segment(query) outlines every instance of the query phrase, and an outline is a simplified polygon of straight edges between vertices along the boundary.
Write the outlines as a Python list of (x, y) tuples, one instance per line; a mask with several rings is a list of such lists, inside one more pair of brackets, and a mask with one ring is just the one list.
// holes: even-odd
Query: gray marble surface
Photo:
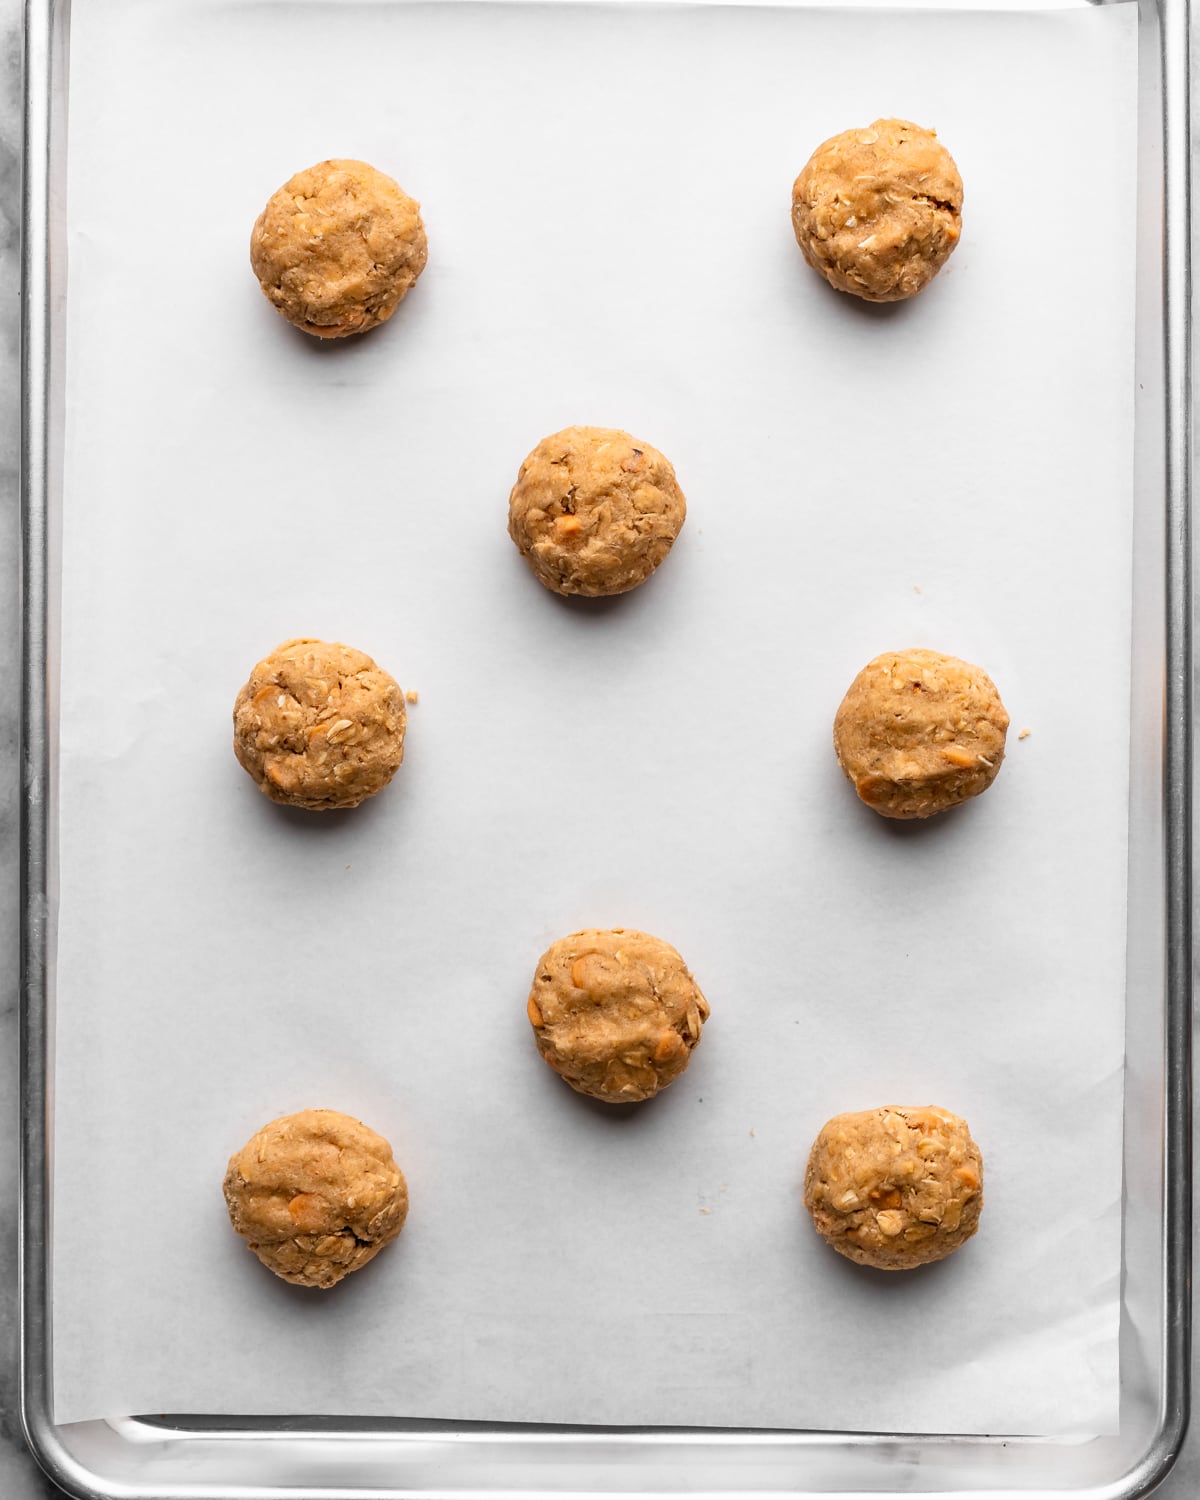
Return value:
[(38, 1472), (23, 1447), (16, 1410), (17, 1155), (16, 1049), (17, 901), (17, 728), (18, 674), (16, 586), (17, 582), (18, 368), (20, 121), (21, 41), (19, 0), (0, 0), (0, 291), (0, 567), (4, 576), (0, 589), (0, 763), (0, 928), (6, 939), (0, 942), (0, 1096), (4, 1121), (0, 1133), (0, 1495), (12, 1500), (59, 1493)]
[[(0, 1108), (3, 1112), (0, 1134), (0, 1500), (31, 1500), (60, 1493), (39, 1472), (23, 1446), (16, 1412), (17, 1360), (16, 1295), (17, 1235), (16, 1210), (17, 1156), (16, 1047), (17, 817), (16, 707), (18, 691), (16, 577), (18, 431), (19, 196), (21, 0), (0, 0), (0, 372), (0, 563), (4, 579), (0, 591), (0, 878), (0, 930), (8, 936), (0, 945)], [(1182, 1500), (1200, 1490), (1200, 1424), (1197, 1420), (1178, 1467), (1158, 1493), (1166, 1500)]]

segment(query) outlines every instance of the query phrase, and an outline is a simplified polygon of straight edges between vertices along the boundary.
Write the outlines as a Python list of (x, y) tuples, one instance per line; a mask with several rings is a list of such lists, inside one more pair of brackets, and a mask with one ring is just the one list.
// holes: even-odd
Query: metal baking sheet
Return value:
[[(598, 653), (594, 660), (603, 660), (603, 654), (595, 643), (597, 639), (597, 631), (595, 631), (595, 622), (584, 622), (580, 624), (579, 616), (575, 615), (573, 619), (569, 616), (562, 616), (561, 620), (561, 624), (556, 632), (556, 636), (560, 639), (565, 639), (568, 645), (585, 652), (589, 649)], [(963, 608), (963, 601), (957, 601), (952, 597), (948, 599), (948, 589), (942, 588), (940, 599), (939, 594), (938, 583), (944, 581), (945, 574), (939, 577), (938, 565), (934, 558), (930, 566), (930, 575), (936, 580), (932, 587), (932, 594), (936, 601), (932, 615), (926, 616), (926, 618), (939, 618), (938, 610), (941, 610), (941, 617), (947, 619), (948, 624), (958, 621), (962, 623), (962, 619), (966, 612)], [(636, 655), (637, 647), (637, 633), (636, 628), (639, 621), (645, 617), (639, 613), (629, 612), (625, 612), (625, 616), (619, 616), (611, 621), (607, 622), (607, 630), (609, 630), (609, 635), (603, 639), (611, 639), (616, 636), (616, 631), (619, 627), (624, 628), (625, 636), (621, 637), (633, 650), (633, 654)], [(141, 536), (142, 538), (147, 533), (147, 529), (141, 528), (140, 532), (135, 520), (139, 518), (134, 504), (130, 509), (128, 513), (123, 516), (113, 516), (117, 521), (118, 529), (120, 529), (120, 523), (123, 522), (130, 526), (129, 532), (123, 535), (118, 535), (113, 539), (119, 543), (123, 540), (124, 546), (117, 549), (113, 556), (120, 556), (122, 551), (126, 557), (130, 553), (129, 538)], [(360, 394), (356, 392), (356, 381), (362, 380), (362, 375), (355, 375), (353, 366), (347, 366), (347, 377), (343, 380), (339, 380), (339, 376), (341, 372), (330, 377), (330, 389), (333, 393), (333, 401), (338, 401), (338, 396), (336, 396), (336, 389), (339, 385), (348, 387), (348, 391), (346, 401), (351, 405), (362, 405), (362, 402), (356, 402), (356, 396)], [(1136, 703), (1136, 712), (1134, 712), (1134, 735), (1136, 739), (1134, 759), (1134, 807), (1137, 807), (1137, 796), (1139, 796), (1139, 790), (1145, 790), (1145, 781), (1139, 779), (1140, 766), (1137, 757), (1137, 729), (1139, 729), (1139, 717), (1137, 717), (1137, 703), (1140, 697), (1136, 695), (1139, 688), (1139, 675), (1134, 676), (1134, 684), (1136, 684), (1136, 690), (1134, 690), (1134, 703)], [(288, 392), (287, 387), (287, 377), (280, 374), (284, 366), (280, 365), (276, 365), (267, 374), (269, 377), (266, 382), (268, 390), (275, 390), (277, 396), (282, 391), (286, 395), (294, 395), (294, 392)], [(135, 705), (136, 711), (146, 720), (153, 722), (156, 715), (158, 705), (154, 701), (154, 693), (144, 694), (136, 700)], [(1150, 927), (1144, 928), (1139, 926), (1136, 931), (1131, 923), (1131, 948), (1133, 948), (1134, 972), (1137, 972), (1137, 965), (1139, 965), (1139, 954), (1143, 952), (1141, 946)], [(660, 583), (667, 583), (667, 577), (674, 575), (664, 573), (663, 579), (659, 580), (655, 580), (654, 587), (660, 589), (660, 597), (667, 601), (661, 607), (666, 607), (666, 609), (675, 609), (677, 614), (679, 609), (679, 598), (678, 591), (674, 594), (660, 587)], [(83, 296), (84, 292), (79, 290), (82, 286), (86, 292), (87, 284), (87, 270), (89, 270), (89, 258), (81, 256), (74, 264), (78, 267), (83, 267), (83, 276), (72, 283), (72, 292), (78, 296)], [(962, 645), (963, 654), (974, 654), (983, 659), (989, 661), (989, 663), (996, 671), (996, 675), (1002, 676), (1002, 672), (995, 665), (995, 659), (996, 651), (1002, 648), (998, 644), (990, 656), (986, 649), (977, 649), (973, 652), (966, 645)], [(401, 1409), (396, 1410), (391, 1415), (402, 1416), (409, 1416), (415, 1414), (421, 1416), (441, 1415), (454, 1416), (462, 1416), (467, 1414), (462, 1412), (452, 1412), (440, 1413), (429, 1410), (416, 1410), (416, 1406), (413, 1413), (401, 1406)], [(902, 1416), (897, 1420), (894, 1415), (895, 1409), (890, 1410), (880, 1409), (882, 1413), (882, 1420), (879, 1424), (888, 1427), (892, 1427), (892, 1425), (909, 1425), (906, 1416)], [(688, 954), (702, 977), (705, 978), (702, 971), (702, 966), (697, 958), (691, 951), (694, 947), (694, 942), (687, 942), (681, 941), (681, 937), (675, 932), (666, 934), (675, 938)], [(516, 588), (523, 583), (527, 584), (529, 580), (519, 574), (519, 564), (511, 572), (511, 576), (505, 579), (505, 588)], [(189, 1439), (177, 1440), (173, 1443), (166, 1443), (166, 1440), (161, 1437), (157, 1437), (156, 1443), (162, 1443), (163, 1448), (169, 1449), (173, 1448), (176, 1455), (178, 1451), (178, 1443), (183, 1442), (193, 1446), (198, 1441), (193, 1437), (189, 1437)], [(436, 747), (441, 744), (446, 752), (453, 756), (453, 747), (452, 742), (438, 739), (437, 730), (431, 729), (432, 739), (428, 742)], [(432, 664), (431, 669), (432, 675), (429, 680), (435, 683), (434, 700), (437, 700), (437, 687), (438, 683), (437, 660), (437, 651), (430, 652)], [(705, 563), (705, 556), (703, 556), (703, 544), (696, 548), (691, 559), (691, 565), (695, 568), (702, 568)], [(716, 534), (715, 540), (719, 543), (721, 541), (720, 528), (717, 515), (709, 517), (708, 528), (709, 535)], [(1137, 830), (1136, 835), (1134, 835), (1134, 867), (1137, 867), (1137, 862), (1139, 862), (1139, 837), (1142, 837), (1142, 826), (1137, 821), (1133, 823)], [(422, 712), (425, 712), (431, 702), (431, 694), (428, 689), (428, 682), (414, 680), (418, 686), (422, 687), (424, 701), (422, 707)], [(246, 807), (246, 812), (245, 816), (249, 819), (255, 819), (255, 817), (260, 817), (263, 812), (258, 804), (248, 804)], [(540, 598), (536, 598), (532, 603), (534, 610), (529, 617), (530, 619), (541, 618), (538, 614), (538, 610), (543, 610), (546, 605), (550, 601), (545, 601)], [(1154, 593), (1143, 587), (1142, 591), (1136, 591), (1136, 599), (1139, 606), (1147, 600), (1151, 600), (1155, 597)], [(1146, 348), (1145, 319), (1140, 324), (1140, 336), (1142, 336), (1142, 348), (1143, 372), (1145, 372), (1146, 360)], [(1140, 901), (1145, 900), (1145, 885), (1134, 886), (1134, 909), (1137, 909), (1137, 905)], [(691, 522), (698, 537), (702, 537), (703, 533), (698, 522), (696, 522), (696, 493), (693, 488), (693, 519)], [(202, 684), (201, 693), (208, 693), (209, 690), (216, 697), (216, 672), (211, 683), (206, 681)], [(555, 678), (555, 687), (558, 688), (558, 694), (559, 700), (562, 700), (562, 695), (568, 686), (568, 680)], [(541, 939), (553, 936), (553, 930), (548, 930), (541, 937), (528, 954), (528, 963), (531, 963)], [(264, 327), (263, 332), (269, 339), (273, 332), (279, 335), (287, 335), (287, 330), (279, 330), (268, 326), (264, 317)], [(296, 360), (311, 360), (311, 352), (306, 348), (301, 348), (297, 345)], [(425, 553), (422, 553), (422, 561), (428, 561), (433, 558), (437, 558), (437, 547), (428, 547)], [(703, 1096), (699, 1094), (699, 1088), (703, 1088), (705, 1081), (701, 1075), (697, 1074), (696, 1087), (693, 1092), (694, 1096), (698, 1101)], [(825, 796), (827, 791), (830, 797), (838, 795), (838, 790), (836, 786), (832, 786), (827, 789), (823, 786), (820, 790), (820, 795)], [(374, 354), (374, 356), (366, 356), (362, 358), (368, 360), (368, 365), (366, 365), (366, 375), (371, 375), (372, 368), (371, 359), (380, 359), (381, 354)], [(104, 1034), (100, 1034), (96, 1040), (96, 1044), (99, 1048), (98, 1056), (104, 1056)], [(1140, 565), (1142, 565), (1142, 573), (1147, 573), (1145, 561), (1146, 555), (1146, 544), (1143, 540), (1143, 549), (1140, 555)], [(655, 441), (660, 441), (669, 452), (673, 452), (672, 445), (665, 440), (661, 435), (651, 435), (651, 437), (655, 437)], [(669, 1424), (678, 1426), (686, 1418), (679, 1418), (679, 1416), (670, 1416), (667, 1420)], [(684, 476), (685, 483), (687, 483), (687, 475), (685, 475), (685, 468), (678, 453), (672, 453), (679, 465)], [(66, 1233), (71, 1236), (71, 1221), (67, 1220), (60, 1213), (60, 1223), (66, 1224)], [(71, 558), (71, 529), (68, 522), (68, 562)], [(101, 248), (101, 253), (97, 259), (93, 262), (93, 266), (104, 263), (104, 248)], [(350, 639), (354, 639), (353, 631), (347, 630), (342, 631), (334, 630), (329, 630), (329, 633), (345, 633)], [(75, 708), (79, 703), (68, 702), (68, 696), (65, 689), (65, 708)], [(303, 588), (295, 597), (311, 597), (311, 593), (305, 588)], [(66, 753), (71, 753), (71, 742), (65, 734), (65, 749)], [(902, 617), (913, 621), (919, 618), (915, 613), (908, 613)], [(802, 1154), (802, 1149), (807, 1144), (807, 1140), (802, 1140), (798, 1144), (798, 1154)], [(393, 663), (402, 675), (411, 676), (411, 673), (405, 672), (398, 663)], [(168, 77), (163, 85), (163, 94), (168, 90), (171, 82)], [(510, 424), (511, 414), (505, 413), (505, 430)], [(101, 436), (106, 441), (110, 441), (113, 436), (110, 432), (106, 432)], [(747, 683), (748, 687), (753, 688), (754, 682), (753, 673), (751, 673)], [(198, 1102), (206, 1109), (210, 1109), (210, 1101), (204, 1100)], [(1127, 1379), (1127, 1390), (1128, 1388), (1128, 1360), (1122, 1373)], [(60, 1137), (60, 1148), (66, 1149), (66, 1137)], [(114, 45), (114, 40), (113, 33), (108, 33), (108, 45)], [(383, 659), (387, 661), (386, 655), (382, 649), (374, 646)], [(177, 662), (168, 657), (167, 665), (172, 667), (177, 666)], [(105, 744), (114, 744), (114, 742), (112, 736), (105, 736)], [(924, 588), (929, 588), (929, 580), (927, 580), (926, 585), (922, 585), (922, 595), (918, 595), (918, 598), (924, 598)], [(819, 1124), (819, 1118), (823, 1118), (823, 1113), (828, 1113), (828, 1109), (824, 1112), (820, 1112), (813, 1124)], [(71, 613), (68, 608), (65, 612), (65, 618), (67, 622), (71, 621)], [(543, 424), (548, 429), (559, 424), (555, 422), (547, 422)], [(204, 1443), (215, 1443), (219, 1447), (219, 1440), (215, 1439), (205, 1439)], [(570, 21), (573, 26), (583, 27), (583, 21)], [(740, 1424), (749, 1427), (756, 1425), (753, 1421), (745, 1421)], [(365, 1107), (360, 1107), (365, 1114), (371, 1119), (371, 1112)], [(711, 1418), (711, 1416), (705, 1416), (702, 1421), (718, 1421), (718, 1418)], [(762, 1425), (785, 1425), (775, 1421), (769, 1421)], [(630, 418), (625, 425), (632, 426), (636, 430), (636, 424)], [(1145, 532), (1146, 527), (1145, 522), (1145, 517), (1141, 517), (1140, 524)], [(677, 565), (681, 564), (681, 558), (672, 559), (672, 565)], [(546, 1416), (558, 1415), (558, 1408), (553, 1412), (546, 1411)], [(711, 661), (721, 661), (720, 654), (716, 653)], [(383, 1428), (380, 1428), (375, 1435), (377, 1438), (383, 1436)], [(1136, 1077), (1136, 1070), (1131, 1063), (1131, 1077)], [(147, 1038), (153, 1031), (153, 1025), (147, 1027)], [(1139, 1023), (1142, 1023), (1145, 1018), (1140, 1010), (1139, 1013)], [(478, 1323), (475, 1322), (471, 1324), (475, 1332), (478, 1332)], [(414, 729), (419, 730), (420, 719), (414, 723)], [(151, 742), (151, 748), (153, 748), (153, 734), (146, 736)], [(139, 496), (140, 491), (136, 485), (132, 492)], [(1155, 573), (1154, 567), (1149, 570), (1149, 576), (1154, 577)], [(70, 652), (71, 650), (71, 637), (68, 633), (68, 646)], [(892, 610), (892, 619), (899, 614), (898, 610)], [(595, 901), (595, 892), (591, 892), (588, 898)], [(645, 402), (648, 397), (647, 393), (642, 393), (642, 401)], [(553, 877), (556, 881), (561, 880), (561, 874), (556, 874)], [(646, 921), (644, 926), (655, 926), (654, 922)], [(917, 604), (914, 607), (911, 599), (909, 602), (910, 609), (917, 607), (922, 607)], [(573, 1116), (574, 1121), (580, 1121), (584, 1116)], [(249, 1272), (254, 1272), (258, 1269), (251, 1265), (248, 1269)], [(513, 607), (517, 610), (522, 609), (523, 604), (517, 604)], [(865, 834), (861, 837), (871, 837), (875, 829), (871, 828), (871, 834)], [(711, 992), (712, 988), (711, 980), (707, 980), (709, 992)], [(528, 400), (528, 392), (521, 392), (522, 397)], [(487, 565), (491, 564), (490, 551), (487, 555)], [(550, 1109), (555, 1108), (556, 1100), (549, 1104)], [(248, 1286), (254, 1286), (254, 1282), (248, 1277)], [(297, 1403), (296, 1409), (304, 1410), (302, 1404)], [(576, 900), (582, 900), (583, 894), (581, 890)], [(1128, 1436), (1128, 1428), (1123, 1424), (1125, 1428), (1123, 1436)], [(860, 1453), (862, 1450), (862, 1445), (855, 1445), (855, 1447)], [(214, 646), (214, 655), (220, 650), (219, 646)], [(260, 309), (261, 314), (267, 314), (267, 308)], [(602, 391), (604, 384), (602, 379), (598, 385)], [(650, 598), (655, 597), (646, 590), (646, 597)], [(1005, 771), (1005, 777), (1010, 777), (1012, 771)], [(369, 850), (371, 850), (371, 846), (366, 846), (366, 852), (368, 852), (368, 863), (369, 861)], [(419, 184), (413, 183), (414, 190), (419, 190)], [(323, 379), (328, 373), (326, 368), (323, 368)], [(411, 816), (411, 803), (407, 810), (408, 816)], [(78, 1083), (78, 1076), (75, 1076), (71, 1083)], [(342, 1447), (341, 1451), (344, 1456), (348, 1449)], [(753, 724), (753, 715), (747, 715), (747, 717)], [(933, 859), (933, 853), (927, 853), (927, 858)], [(1143, 187), (1145, 187), (1145, 172), (1143, 172)], [(72, 865), (72, 877), (74, 877), (75, 865)], [(294, 837), (294, 833), (288, 832), (287, 837)], [(429, 202), (426, 202), (426, 207), (429, 211), (433, 211), (429, 207)], [(100, 449), (93, 449), (93, 453), (99, 452), (102, 448), (102, 444)], [(564, 926), (570, 926), (574, 922), (568, 921)], [(117, 756), (117, 751), (114, 746), (114, 760)], [(1145, 463), (1145, 449), (1143, 449), (1143, 463)], [(844, 1417), (837, 1420), (844, 1425)], [(419, 333), (414, 333), (413, 338), (419, 338)], [(236, 1001), (236, 995), (231, 996), (231, 1001)], [(363, 154), (372, 154), (367, 150), (363, 150)], [(251, 284), (250, 292), (256, 296)], [(205, 517), (201, 521), (201, 525), (209, 518)], [(817, 1425), (806, 1421), (804, 1425)], [(547, 1100), (552, 1100), (552, 1095), (547, 1095)], [(669, 1115), (664, 1117), (669, 1125)], [(458, 712), (462, 712), (462, 705), (459, 705)], [(283, 1107), (290, 1107), (286, 1100)], [(729, 1218), (736, 1218), (736, 1215), (729, 1214)], [(211, 1407), (204, 1406), (204, 1410), (211, 1410)], [(84, 414), (84, 422), (87, 422), (87, 414)], [(380, 834), (377, 833), (377, 844), (380, 839)], [(1151, 867), (1154, 867), (1154, 859), (1151, 859)], [(98, 1077), (102, 1075), (102, 1070), (98, 1070)], [(610, 1387), (610, 1382), (606, 1382), (606, 1389)], [(535, 435), (535, 431), (529, 439), (530, 442)], [(153, 99), (153, 89), (150, 93), (150, 98)], [(394, 335), (399, 330), (390, 330)], [(387, 335), (381, 335), (380, 339), (387, 338)], [(71, 488), (68, 491), (68, 499), (71, 495)], [(514, 559), (505, 559), (505, 561), (514, 562)], [(386, 1406), (382, 1407), (385, 1413), (388, 1410)], [(371, 646), (375, 644), (371, 642), (364, 642)], [(1140, 643), (1136, 642), (1136, 653)], [(882, 1073), (878, 1073), (875, 1077), (882, 1077)], [(151, 522), (150, 530), (153, 531), (153, 522)], [(169, 434), (163, 434), (163, 437), (169, 438)], [(133, 543), (133, 550), (136, 550), (136, 543)], [(586, 705), (583, 705), (583, 712), (586, 712)], [(462, 720), (459, 720), (459, 727), (462, 727)], [(723, 968), (729, 969), (729, 965), (725, 964)], [(75, 1097), (75, 1092), (72, 1088), (72, 1097)], [(720, 1410), (720, 1403), (717, 1403), (717, 1410)], [(345, 1436), (339, 1442), (345, 1443)], [(917, 22), (913, 17), (913, 27)], [(998, 823), (998, 828), (1002, 828), (1002, 823)], [(837, 1103), (830, 1107), (840, 1107)], [(996, 795), (999, 799), (999, 786)], [(562, 1413), (562, 1415), (568, 1416), (571, 1413)], [(280, 632), (283, 633), (288, 633), (288, 629)], [(853, 344), (853, 341), (847, 341), (847, 344)], [(520, 595), (514, 594), (514, 598), (520, 597)], [(1145, 625), (1143, 625), (1143, 634), (1145, 634)], [(583, 631), (589, 631), (589, 634), (583, 634)], [(576, 1449), (576, 1452), (582, 1452), (582, 1449)], [(983, 645), (987, 645), (987, 640), (984, 640)], [(339, 853), (336, 853), (335, 858), (339, 858)], [(211, 584), (211, 567), (209, 579)], [(389, 1133), (396, 1134), (395, 1129)], [(270, 834), (269, 837), (275, 837), (275, 834)], [(552, 1080), (546, 1080), (547, 1083), (552, 1083)], [(859, 654), (867, 654), (867, 652), (859, 652)], [(697, 1062), (697, 1070), (699, 1070), (699, 1062)], [(709, 1217), (717, 1217), (717, 1215), (709, 1215)], [(629, 1418), (621, 1418), (627, 1422)], [(278, 825), (284, 828), (288, 825)], [(658, 926), (664, 926), (659, 921)], [(63, 1118), (61, 1111), (59, 1119)], [(789, 1124), (795, 1130), (790, 1120)], [(638, 817), (642, 816), (643, 808), (641, 812)], [(251, 1129), (254, 1122), (256, 1121), (251, 1121)], [(612, 919), (619, 919), (614, 915)], [(562, 1434), (555, 1434), (555, 1436), (562, 1436)], [(127, 1432), (127, 1427), (122, 1429)], [(1145, 54), (1145, 48), (1143, 48), (1143, 54)], [(403, 178), (404, 172), (400, 172)], [(114, 309), (114, 311), (120, 311), (120, 309)], [(1154, 356), (1154, 350), (1150, 357)], [(565, 416), (563, 420), (569, 420)], [(519, 458), (518, 452), (515, 458)], [(349, 1061), (354, 1062), (353, 1057)], [(711, 1097), (711, 1091), (709, 1091), (709, 1097)], [(1128, 1148), (1128, 1136), (1127, 1138), (1127, 1150)], [(1127, 1270), (1128, 1268), (1128, 1256), (1127, 1258)], [(338, 370), (335, 365), (333, 369)], [(275, 829), (275, 825), (266, 825), (274, 827)], [(1153, 914), (1155, 913), (1151, 913), (1151, 922)], [(282, 834), (278, 837), (285, 837)], [(432, 222), (431, 224), (431, 234), (432, 232)], [(828, 755), (828, 750), (824, 752)], [(704, 1052), (701, 1056), (706, 1056)], [(581, 1135), (579, 1139), (584, 1139)], [(697, 1205), (697, 1210), (701, 1205)], [(362, 359), (359, 364), (362, 365)], [(851, 666), (849, 670), (854, 669)], [(483, 743), (486, 744), (486, 738)], [(362, 843), (359, 848), (362, 849)], [(321, 154), (319, 150), (317, 154)], [(383, 348), (382, 344), (379, 348)], [(346, 410), (350, 410), (349, 406)], [(476, 422), (474, 426), (478, 426)], [(858, 837), (857, 833), (854, 837)], [(551, 864), (549, 868), (553, 868)], [(368, 874), (372, 872), (368, 870)], [(1155, 993), (1153, 989), (1151, 993)], [(150, 1046), (149, 1042), (146, 1046)], [(173, 1095), (175, 1091), (171, 1091)], [(697, 1174), (693, 1172), (693, 1176)], [(242, 1410), (246, 1410), (244, 1406)], [(112, 1427), (109, 1431), (113, 1431)]]

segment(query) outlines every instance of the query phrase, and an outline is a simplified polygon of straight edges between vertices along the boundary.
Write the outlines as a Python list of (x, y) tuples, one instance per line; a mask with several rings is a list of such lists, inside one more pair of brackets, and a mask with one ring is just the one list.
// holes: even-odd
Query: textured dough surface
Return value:
[(539, 1051), (546, 1062), (576, 1090), (606, 1102), (623, 1103), (649, 1099), (686, 1070), (710, 1008), (679, 953), (670, 944), (643, 932), (628, 929), (600, 930), (588, 929), (556, 941), (540, 958), (526, 1008)]
[(525, 458), (509, 500), (509, 534), (545, 587), (564, 595), (604, 596), (623, 593), (642, 583), (663, 562), (684, 522), (687, 506), (670, 461), (654, 448), (620, 430), (575, 425), (546, 438)]
[(334, 338), (367, 331), (390, 318), (415, 283), (427, 261), (427, 244), (418, 204), (390, 177), (362, 161), (334, 158), (297, 173), (270, 198), (251, 231), (251, 264), (265, 295), (289, 322), (315, 337)]
[(983, 1203), (981, 1155), (964, 1120), (938, 1107), (887, 1106), (877, 1109), (841, 1114), (825, 1124), (812, 1147), (805, 1176), (804, 1200), (818, 1232), (834, 1249), (851, 1260), (883, 1270), (903, 1270), (946, 1257), (976, 1232)]
[(943, 811), (983, 792), (994, 781), (1003, 760), (1009, 717), (990, 678), (980, 668), (953, 657), (921, 648), (876, 656), (854, 679), (835, 716), (834, 745), (838, 760), (861, 800), (884, 816), (899, 819), (925, 818)]
[(876, 303), (902, 300), (918, 293), (933, 279), (954, 249), (960, 236), (963, 185), (955, 163), (934, 132), (899, 119), (879, 119), (867, 128), (846, 131), (821, 144), (793, 183), (792, 218), (796, 239), (808, 263), (837, 289)]
[(297, 1285), (328, 1288), (364, 1265), (401, 1232), (409, 1208), (406, 1183), (387, 1141), (353, 1118), (332, 1110), (306, 1110), (277, 1119), (260, 1130), (230, 1160), (222, 1186), (232, 1225), (266, 1267), (282, 1278)]
[(267, 796), (277, 802), (317, 811), (354, 807), (386, 786), (402, 762), (406, 719), (404, 695), (395, 680), (364, 653), (342, 644), (300, 637), (285, 643), (255, 666), (234, 707), (234, 749), (238, 760)]

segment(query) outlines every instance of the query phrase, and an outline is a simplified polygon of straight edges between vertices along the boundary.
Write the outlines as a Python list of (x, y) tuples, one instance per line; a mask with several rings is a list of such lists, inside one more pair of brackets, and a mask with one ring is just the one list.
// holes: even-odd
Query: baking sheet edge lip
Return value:
[(19, 745), (21, 774), (20, 861), (19, 1085), (21, 1154), (18, 1211), (21, 1252), (18, 1265), (19, 1415), (26, 1443), (46, 1474), (78, 1494), (88, 1494), (73, 1484), (48, 1407), (49, 1350), (46, 1324), (47, 1204), (47, 1153), (45, 1091), (47, 1005), (44, 986), (46, 785), (45, 684), (46, 479), (48, 398), (49, 252), (48, 231), (52, 0), (26, 0), (24, 9), (21, 300), (20, 582), (21, 678)]
[(1165, 973), (1163, 1151), (1162, 1386), (1156, 1431), (1136, 1480), (1124, 1493), (1131, 1496), (1150, 1492), (1173, 1467), (1188, 1431), (1191, 1396), (1191, 1284), (1193, 1188), (1192, 1040), (1193, 990), (1192, 870), (1194, 745), (1193, 700), (1193, 540), (1191, 528), (1192, 425), (1192, 337), (1191, 92), (1191, 0), (1152, 0), (1159, 19), (1159, 65), (1163, 151), (1163, 263), (1165, 511), (1165, 679), (1164, 852), (1166, 944)]
[(74, 1484), (69, 1456), (62, 1452), (48, 1404), (49, 1373), (47, 1275), (47, 1135), (45, 1096), (47, 1004), (44, 984), (46, 927), (46, 784), (45, 683), (46, 481), (50, 321), (48, 217), (52, 71), (50, 42), (54, 0), (26, 0), (24, 11), (20, 363), (21, 377), (20, 506), (20, 651), (21, 673), (19, 745), (21, 775), (20, 846), (19, 1082), (21, 1158), (19, 1173), (18, 1220), (21, 1252), (18, 1263), (19, 1416), (24, 1437), (36, 1461), (53, 1480), (80, 1496), (98, 1493)]

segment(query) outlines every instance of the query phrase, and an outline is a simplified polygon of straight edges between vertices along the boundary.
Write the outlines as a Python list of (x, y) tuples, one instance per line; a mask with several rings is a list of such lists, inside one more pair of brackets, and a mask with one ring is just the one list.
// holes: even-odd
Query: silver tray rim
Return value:
[[(416, 1494), (453, 1500), (566, 1493), (566, 1489), (454, 1486), (265, 1484), (111, 1480), (73, 1454), (51, 1416), (52, 1349), (49, 1300), (52, 1022), (49, 1014), (51, 737), (49, 680), (51, 608), (49, 587), (53, 298), (50, 231), (56, 39), (68, 27), (71, 0), (24, 0), (23, 98), (20, 547), (21, 696), (19, 1091), (20, 1116), (19, 1275), (20, 1417), (27, 1444), (46, 1474), (67, 1493), (85, 1500), (409, 1500)], [(1192, 438), (1191, 369), (1190, 0), (1138, 0), (1157, 16), (1161, 78), (1162, 183), (1162, 342), (1165, 557), (1165, 648), (1163, 664), (1163, 770), (1164, 992), (1163, 999), (1161, 1384), (1155, 1428), (1139, 1459), (1105, 1482), (1066, 1490), (1081, 1500), (1133, 1500), (1152, 1491), (1173, 1467), (1186, 1434), (1190, 1412), (1192, 1155), (1192, 545), (1190, 503)], [(278, 1438), (302, 1444), (385, 1440), (414, 1446), (452, 1436), (459, 1444), (532, 1442), (540, 1446), (710, 1447), (723, 1443), (801, 1451), (827, 1446), (859, 1446), (897, 1455), (927, 1445), (983, 1450), (990, 1445), (1037, 1448), (1058, 1440), (921, 1434), (536, 1428), (454, 1423), (352, 1423), (303, 1419), (132, 1419), (112, 1427), (128, 1441), (152, 1442), (158, 1434), (218, 1446)], [(909, 1480), (894, 1488), (870, 1488), (871, 1496), (923, 1493), (994, 1499), (1064, 1494), (1059, 1487), (922, 1490)], [(576, 1498), (663, 1492), (570, 1487)], [(764, 1493), (755, 1488), (703, 1490), (711, 1497)]]

